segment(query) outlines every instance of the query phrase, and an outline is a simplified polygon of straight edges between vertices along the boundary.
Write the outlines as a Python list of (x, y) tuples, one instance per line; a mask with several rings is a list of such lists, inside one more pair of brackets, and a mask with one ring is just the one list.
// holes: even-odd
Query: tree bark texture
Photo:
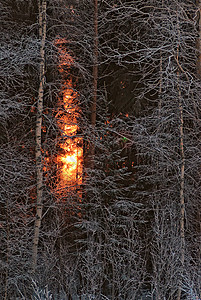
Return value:
[(38, 0), (39, 14), (39, 36), (41, 44), (40, 45), (40, 60), (39, 81), (40, 79), (38, 94), (37, 112), (36, 125), (36, 147), (35, 151), (36, 159), (36, 176), (37, 192), (36, 215), (34, 231), (32, 262), (32, 268), (34, 272), (37, 264), (38, 245), (40, 226), (41, 226), (42, 212), (42, 200), (43, 178), (43, 165), (42, 160), (41, 141), (42, 123), (43, 101), (44, 92), (45, 78), (45, 51), (46, 29), (46, 0)]
[(198, 16), (198, 31), (197, 48), (198, 55), (197, 58), (197, 74), (200, 79), (201, 79), (201, 0), (197, 0)]
[[(184, 141), (184, 126), (183, 111), (182, 98), (180, 84), (180, 72), (178, 69), (177, 74), (177, 84), (179, 103), (179, 118), (180, 122), (179, 126), (180, 136), (180, 155), (181, 159), (180, 176), (180, 244), (180, 249), (181, 249), (180, 253), (181, 257), (180, 256), (181, 266), (181, 274), (183, 273), (185, 256), (185, 223), (184, 225), (185, 217), (185, 209), (184, 188), (185, 167)], [(178, 291), (177, 300), (181, 300), (181, 283), (178, 288)], [(179, 62), (179, 44), (177, 47), (177, 58), (176, 56), (178, 66), (180, 65)], [(180, 32), (178, 28), (178, 40), (180, 36)]]
[(10, 239), (10, 228), (9, 221), (8, 204), (8, 199), (6, 202), (6, 232), (7, 242), (6, 259), (6, 263), (7, 265), (5, 275), (5, 287), (4, 300), (7, 300), (8, 298), (8, 287), (9, 281), (8, 283), (9, 275), (9, 271), (8, 267), (9, 263), (10, 249), (9, 243)]
[[(179, 103), (180, 125), (180, 152), (181, 158), (180, 177), (180, 225), (181, 251), (181, 259), (182, 271), (184, 267), (185, 251), (185, 227), (184, 223), (185, 219), (185, 208), (184, 189), (184, 183), (185, 169), (185, 165), (184, 146), (184, 135), (183, 126), (184, 122), (183, 117), (183, 106), (181, 100), (181, 91), (179, 87), (179, 72), (177, 72), (178, 80)], [(181, 288), (179, 287), (177, 300), (181, 300)]]
[(96, 117), (97, 97), (97, 92), (98, 72), (98, 0), (94, 0), (94, 46), (93, 65), (93, 100), (91, 108), (91, 117), (92, 133), (93, 139), (91, 145), (91, 166), (92, 168), (94, 164), (95, 144), (95, 131)]

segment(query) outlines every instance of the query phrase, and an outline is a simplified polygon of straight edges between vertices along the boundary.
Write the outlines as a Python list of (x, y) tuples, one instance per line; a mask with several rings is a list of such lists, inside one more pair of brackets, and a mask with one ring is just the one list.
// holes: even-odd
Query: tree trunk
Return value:
[[(180, 228), (181, 248), (181, 259), (182, 271), (184, 267), (185, 247), (185, 228), (184, 224), (185, 216), (185, 210), (184, 191), (184, 185), (185, 165), (184, 146), (184, 141), (183, 122), (183, 107), (181, 99), (181, 91), (179, 87), (179, 72), (177, 72), (178, 80), (179, 103), (180, 123), (180, 151), (181, 159), (180, 178)], [(177, 300), (180, 300), (181, 296), (181, 287), (179, 287)]]
[(159, 118), (161, 115), (162, 99), (162, 79), (163, 81), (162, 74), (162, 70), (163, 72), (162, 68), (163, 60), (162, 55), (162, 51), (160, 51), (160, 74), (159, 89), (159, 103), (158, 107), (159, 111)]
[(98, 71), (98, 0), (94, 0), (94, 46), (93, 65), (93, 100), (91, 108), (91, 116), (92, 134), (91, 153), (90, 152), (91, 158), (90, 157), (91, 162), (91, 165), (92, 169), (94, 165), (95, 145), (95, 132), (96, 116), (97, 96), (97, 91)]
[(197, 62), (197, 74), (200, 79), (201, 79), (201, 0), (197, 0), (198, 14), (198, 32), (197, 49), (198, 53)]
[(6, 200), (6, 238), (7, 242), (6, 259), (6, 264), (5, 281), (5, 287), (4, 300), (7, 300), (8, 298), (8, 289), (9, 273), (9, 264), (10, 248), (10, 244), (9, 246), (10, 238), (10, 224), (8, 208), (8, 200)]
[[(181, 266), (181, 272), (182, 274), (184, 269), (185, 249), (185, 227), (184, 223), (185, 217), (185, 211), (184, 190), (184, 186), (185, 166), (184, 143), (184, 132), (183, 127), (184, 123), (183, 116), (183, 108), (181, 95), (180, 80), (180, 72), (178, 69), (177, 74), (177, 85), (179, 101), (179, 114), (180, 123), (179, 127), (180, 131), (180, 155), (181, 159), (180, 176), (180, 240), (181, 242), (180, 246), (181, 250), (180, 252), (181, 258), (180, 256)], [(178, 291), (177, 300), (181, 300), (181, 284), (179, 284)], [(177, 58), (176, 56), (178, 67), (179, 65), (179, 46), (178, 44), (177, 51)], [(178, 38), (179, 40), (180, 33), (178, 28)]]
[(42, 156), (41, 147), (41, 131), (42, 123), (43, 101), (44, 92), (45, 76), (45, 51), (46, 29), (46, 0), (38, 0), (39, 14), (39, 37), (41, 41), (40, 50), (40, 60), (41, 58), (40, 65), (39, 78), (40, 80), (38, 94), (37, 112), (36, 125), (36, 169), (37, 193), (37, 198), (36, 215), (34, 233), (33, 245), (32, 262), (32, 268), (34, 273), (35, 271), (37, 260), (39, 233), (42, 216), (42, 196), (43, 174)]

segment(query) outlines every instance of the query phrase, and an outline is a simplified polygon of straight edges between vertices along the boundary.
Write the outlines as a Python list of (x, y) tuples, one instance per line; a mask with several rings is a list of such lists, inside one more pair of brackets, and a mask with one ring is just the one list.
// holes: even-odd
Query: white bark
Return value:
[(36, 216), (34, 232), (32, 260), (32, 268), (34, 272), (37, 264), (38, 245), (40, 226), (41, 226), (42, 212), (42, 203), (43, 175), (43, 166), (42, 162), (41, 141), (42, 123), (43, 101), (44, 92), (45, 76), (45, 51), (46, 29), (46, 0), (42, 0), (42, 2), (39, 0), (38, 4), (39, 6), (39, 36), (41, 40), (40, 51), (40, 59), (41, 57), (40, 66), (40, 72), (39, 77), (40, 81), (38, 93), (37, 113), (36, 126), (36, 169), (37, 175), (36, 173), (37, 187), (37, 197)]

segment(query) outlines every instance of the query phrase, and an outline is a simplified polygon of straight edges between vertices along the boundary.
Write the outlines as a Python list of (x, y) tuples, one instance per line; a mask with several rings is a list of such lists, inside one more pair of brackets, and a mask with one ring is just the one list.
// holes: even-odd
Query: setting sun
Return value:
[[(82, 138), (76, 136), (79, 128), (77, 120), (80, 110), (77, 102), (78, 94), (72, 81), (72, 77), (65, 81), (63, 86), (62, 95), (58, 103), (64, 108), (59, 108), (57, 115), (57, 123), (61, 131), (61, 135), (62, 141), (59, 145), (62, 151), (58, 154), (57, 159), (58, 165), (59, 189), (71, 186), (71, 188), (82, 183), (82, 165), (83, 155), (82, 142)], [(72, 57), (67, 53), (65, 48), (62, 47), (62, 43), (67, 41), (63, 40), (57, 40), (57, 45), (59, 45), (60, 59), (59, 72), (65, 77), (70, 70), (71, 67), (74, 62)]]

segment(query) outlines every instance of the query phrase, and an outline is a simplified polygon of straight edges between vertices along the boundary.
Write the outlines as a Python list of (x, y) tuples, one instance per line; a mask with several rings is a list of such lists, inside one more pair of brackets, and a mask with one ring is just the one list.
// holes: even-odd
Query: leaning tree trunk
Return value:
[(41, 135), (43, 103), (44, 90), (45, 78), (45, 51), (46, 29), (46, 0), (38, 0), (39, 14), (39, 36), (41, 44), (40, 45), (40, 66), (39, 81), (40, 79), (38, 94), (37, 110), (36, 127), (36, 151), (35, 149), (36, 157), (36, 170), (37, 192), (36, 217), (35, 221), (33, 245), (32, 262), (32, 268), (34, 272), (37, 264), (37, 257), (38, 249), (39, 233), (41, 224), (42, 214), (42, 203), (43, 169), (42, 162), (41, 139)]
[(92, 139), (90, 155), (91, 155), (90, 162), (92, 169), (94, 165), (95, 145), (95, 132), (96, 116), (97, 96), (97, 92), (98, 72), (98, 0), (94, 0), (94, 46), (93, 65), (93, 100), (91, 108), (91, 115), (92, 135)]

